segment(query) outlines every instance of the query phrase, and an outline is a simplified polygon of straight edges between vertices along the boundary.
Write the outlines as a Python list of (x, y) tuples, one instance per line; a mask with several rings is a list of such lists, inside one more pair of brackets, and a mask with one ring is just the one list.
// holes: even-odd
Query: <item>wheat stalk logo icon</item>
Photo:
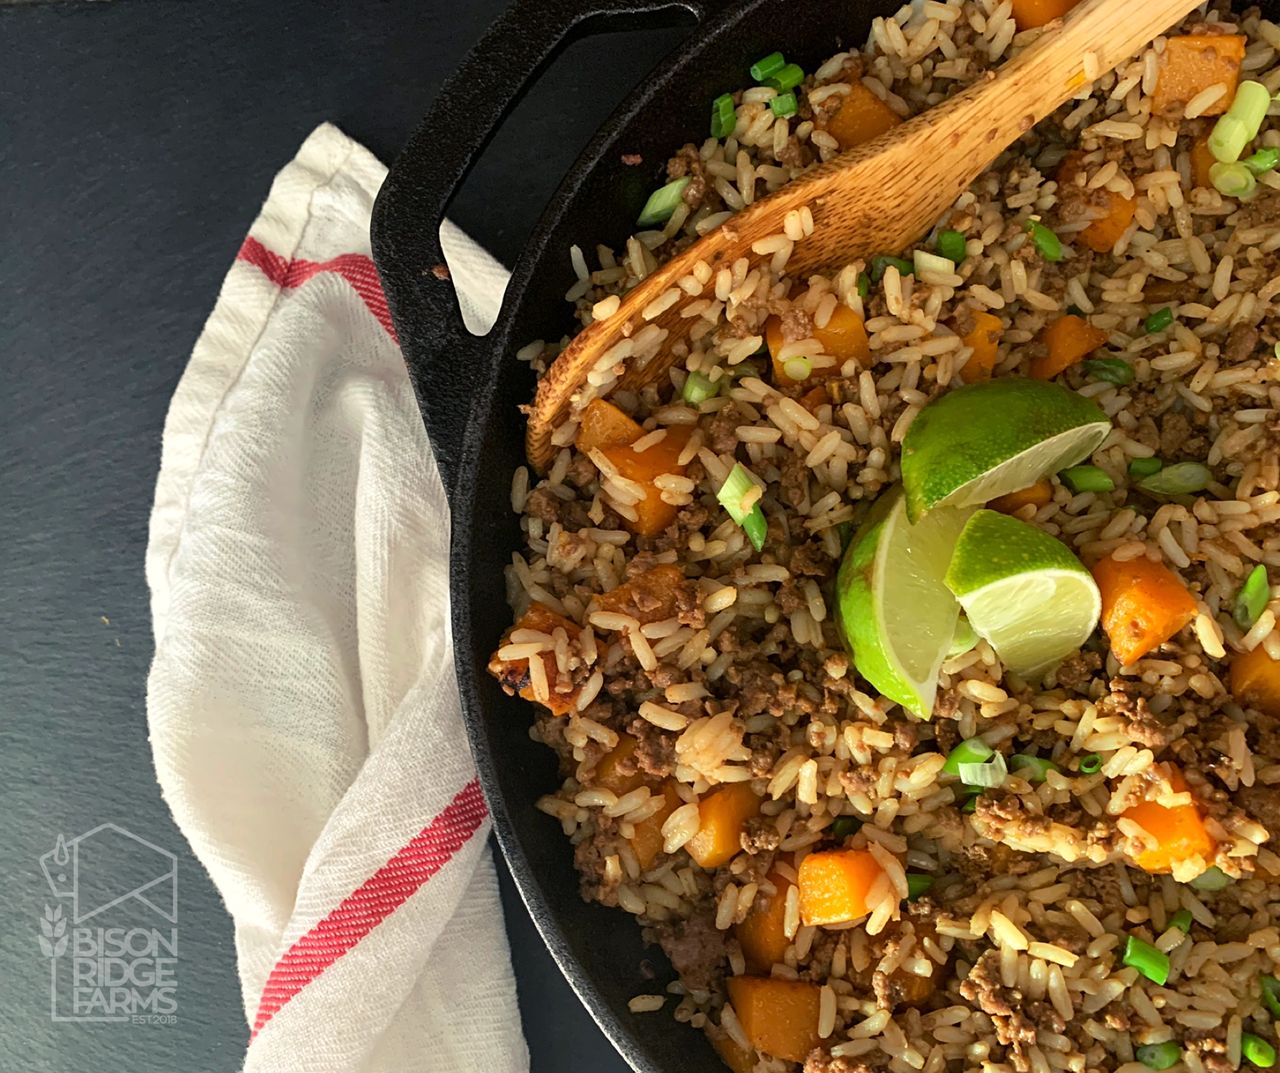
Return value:
[(43, 955), (51, 959), (60, 957), (67, 947), (66, 924), (61, 906), (46, 906), (40, 922), (41, 933), (38, 937)]

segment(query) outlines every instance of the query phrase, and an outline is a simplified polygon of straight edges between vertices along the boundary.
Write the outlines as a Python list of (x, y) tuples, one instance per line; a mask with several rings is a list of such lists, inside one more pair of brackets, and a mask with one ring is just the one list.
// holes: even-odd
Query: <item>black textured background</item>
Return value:
[[(216, 1071), (237, 1069), (247, 1035), (236, 978), (230, 923), (216, 894), (170, 820), (155, 783), (146, 738), (143, 686), (152, 649), (142, 553), (166, 405), (220, 282), (273, 177), (317, 122), (331, 120), (389, 162), (443, 81), (502, 6), (502, 0), (220, 0), (216, 3), (115, 0), (108, 3), (0, 4), (0, 500), (0, 1068), (42, 1071)], [(37, 943), (39, 913), (51, 900), (37, 862), (60, 832), (72, 835), (111, 820), (178, 854), (180, 958), (175, 1026), (52, 1024), (49, 1018), (48, 967)], [(607, 36), (569, 48), (499, 136), (454, 206), (453, 217), (507, 264), (577, 150), (620, 97), (679, 40), (680, 30)], [(620, 1073), (625, 1068), (560, 978), (507, 883), (507, 919), (534, 1070)]]

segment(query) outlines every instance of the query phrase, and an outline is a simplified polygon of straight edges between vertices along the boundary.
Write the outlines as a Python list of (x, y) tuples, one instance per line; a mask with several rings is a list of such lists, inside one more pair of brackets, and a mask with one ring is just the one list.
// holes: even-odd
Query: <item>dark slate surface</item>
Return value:
[[(0, 918), (0, 1067), (47, 1071), (236, 1070), (247, 1035), (236, 981), (231, 927), (216, 893), (188, 852), (157, 791), (146, 741), (143, 685), (152, 647), (142, 561), (161, 427), (168, 400), (222, 278), (274, 174), (316, 123), (329, 119), (390, 160), (451, 69), (501, 7), (501, 0), (344, 2), (223, 0), (215, 4), (119, 0), (107, 3), (0, 6), (0, 348), (6, 375), (0, 410)], [(56, 903), (38, 864), (61, 832), (69, 838), (110, 821), (177, 855), (179, 949), (175, 1025), (52, 1023), (49, 963), (39, 945), (41, 914)], [(454, 207), (453, 217), (508, 263), (569, 161), (613, 104), (679, 38), (676, 31), (656, 31), (572, 46), (499, 137)], [(508, 883), (506, 914), (535, 1071), (620, 1073), (624, 1068), (552, 965)]]

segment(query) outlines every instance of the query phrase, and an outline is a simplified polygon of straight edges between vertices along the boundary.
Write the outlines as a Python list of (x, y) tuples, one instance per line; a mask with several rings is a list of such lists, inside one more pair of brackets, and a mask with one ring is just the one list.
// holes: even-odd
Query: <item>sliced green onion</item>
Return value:
[(861, 828), (861, 821), (853, 817), (847, 816), (840, 816), (835, 819), (830, 828), (831, 834), (835, 837), (842, 840), (856, 833)]
[(901, 275), (911, 275), (915, 271), (913, 262), (895, 256), (882, 254), (872, 257), (869, 268), (871, 283), (879, 283), (883, 277), (887, 268), (891, 265), (897, 267)]
[(1003, 754), (996, 752), (987, 762), (963, 762), (959, 764), (957, 772), (962, 783), (967, 787), (987, 789), (1000, 787), (1007, 777), (1008, 769)]
[(732, 133), (736, 126), (736, 109), (731, 94), (722, 94), (713, 101), (711, 121), (711, 137), (721, 139)]
[(1171, 307), (1162, 307), (1149, 315), (1144, 322), (1144, 329), (1147, 334), (1152, 334), (1166, 329), (1173, 323), (1174, 317)]
[(976, 632), (962, 612), (957, 621), (951, 645), (948, 651), (948, 659), (961, 655), (973, 649), (978, 642), (979, 638)]
[[(860, 297), (864, 299), (868, 297), (870, 293), (871, 281), (867, 272), (863, 271), (858, 274), (857, 281), (857, 292)], [(1280, 349), (1280, 343), (1276, 345)]]
[(812, 363), (808, 358), (801, 356), (788, 358), (783, 364), (783, 371), (788, 378), (793, 381), (801, 381), (807, 379), (812, 371)]
[(1074, 316), (1084, 318), (1086, 315), (1083, 309), (1074, 303), (1070, 303), (1066, 308), (1067, 313)]
[(682, 393), (683, 400), (695, 407), (718, 393), (718, 384), (714, 383), (706, 376), (700, 372), (695, 371), (689, 373), (683, 386)]
[(963, 740), (951, 750), (941, 770), (943, 774), (959, 775), (960, 764), (971, 763), (980, 763), (989, 759), (994, 753), (993, 748), (980, 738)]
[(1221, 116), (1217, 121), (1207, 140), (1207, 147), (1217, 162), (1236, 162), (1251, 138), (1246, 125), (1237, 117), (1228, 113)]
[(775, 51), (752, 64), (749, 70), (750, 75), (753, 80), (760, 83), (773, 76), (785, 66), (786, 62), (783, 55), (780, 51)]
[(1027, 221), (1025, 227), (1031, 237), (1033, 243), (1044, 259), (1051, 262), (1061, 262), (1064, 258), (1064, 253), (1061, 241), (1054, 231), (1039, 221), (1034, 219)]
[(937, 242), (937, 250), (940, 255), (955, 263), (963, 261), (967, 255), (965, 235), (958, 230), (944, 230), (939, 234)]
[(1149, 457), (1147, 458), (1136, 458), (1130, 461), (1128, 468), (1128, 475), (1135, 480), (1140, 480), (1158, 473), (1163, 467), (1163, 463), (1158, 457)]
[(908, 901), (914, 901), (926, 893), (933, 887), (935, 880), (933, 876), (920, 873), (907, 873)]
[(1087, 775), (1095, 774), (1102, 768), (1102, 759), (1100, 755), (1096, 753), (1091, 753), (1080, 759), (1078, 767), (1081, 773)]
[(796, 114), (798, 110), (798, 102), (794, 92), (788, 91), (770, 99), (769, 106), (774, 115), (783, 118)]
[(1139, 1046), (1134, 1053), (1138, 1061), (1150, 1068), (1156, 1070), (1165, 1070), (1178, 1063), (1181, 1058), (1181, 1049), (1176, 1041), (1166, 1041), (1161, 1043)]
[(1093, 492), (1109, 492), (1114, 490), (1115, 486), (1114, 482), (1108, 474), (1097, 466), (1087, 464), (1068, 468), (1060, 472), (1059, 476), (1074, 493)]
[(1269, 1068), (1275, 1065), (1277, 1057), (1276, 1048), (1269, 1042), (1261, 1037), (1251, 1033), (1241, 1033), (1241, 1056), (1253, 1065), (1262, 1068)]
[(1014, 754), (1010, 760), (1011, 769), (1016, 774), (1032, 783), (1040, 783), (1044, 782), (1048, 772), (1052, 771), (1056, 772), (1060, 770), (1057, 764), (1048, 759), (1025, 754)]
[(1257, 135), (1266, 116), (1272, 101), (1271, 93), (1262, 83), (1252, 80), (1246, 80), (1239, 83), (1233, 100), (1227, 114), (1232, 116), (1244, 124), (1247, 135), (1247, 141), (1252, 141)]
[(1099, 358), (1084, 361), (1081, 366), (1084, 373), (1092, 379), (1103, 381), (1119, 386), (1123, 386), (1132, 382), (1134, 378), (1134, 372), (1131, 366), (1121, 358)]
[(1253, 568), (1238, 592), (1234, 608), (1234, 617), (1239, 627), (1249, 630), (1261, 615), (1269, 600), (1270, 590), (1266, 567), (1260, 563)]
[(1264, 974), (1259, 977), (1262, 1001), (1274, 1018), (1280, 1019), (1280, 980), (1273, 976)]
[(978, 793), (971, 793), (961, 806), (961, 812), (965, 814), (971, 814), (975, 812), (978, 800), (981, 795), (979, 791)]
[(689, 175), (672, 181), (652, 193), (646, 202), (637, 220), (637, 226), (648, 227), (664, 223), (669, 219), (681, 201), (682, 194), (692, 180)]
[(1255, 176), (1275, 169), (1280, 162), (1280, 148), (1266, 147), (1256, 151), (1250, 156), (1241, 161)]
[(805, 76), (803, 70), (797, 65), (793, 63), (787, 63), (771, 76), (764, 80), (764, 84), (781, 92), (785, 92), (794, 88), (802, 83)]
[(1212, 478), (1212, 474), (1208, 467), (1198, 462), (1182, 462), (1163, 467), (1156, 473), (1139, 481), (1137, 487), (1150, 494), (1160, 496), (1173, 496), (1186, 495), (1205, 490)]
[(1226, 163), (1219, 162), (1211, 166), (1210, 173), (1212, 185), (1224, 196), (1239, 198), (1248, 197), (1256, 189), (1256, 179), (1251, 171), (1244, 165), (1238, 162)]
[(744, 497), (757, 486), (749, 471), (739, 463), (734, 467), (717, 493), (717, 498), (736, 523), (742, 527), (756, 551), (762, 550), (767, 532), (767, 523), (758, 501), (748, 508), (742, 507)]
[(918, 249), (913, 252), (913, 265), (914, 273), (918, 276), (926, 272), (953, 274), (955, 267), (954, 262), (946, 257)]
[(1212, 866), (1201, 875), (1190, 881), (1189, 885), (1195, 889), (1207, 892), (1214, 892), (1219, 891), (1230, 885), (1233, 880), (1216, 866)]
[(1189, 933), (1193, 922), (1193, 918), (1189, 910), (1181, 909), (1171, 917), (1168, 923), (1168, 928), (1177, 928), (1185, 933)]
[(1170, 969), (1170, 960), (1168, 956), (1153, 945), (1133, 936), (1127, 938), (1122, 960), (1124, 965), (1135, 968), (1145, 977), (1158, 985), (1162, 986), (1167, 982)]

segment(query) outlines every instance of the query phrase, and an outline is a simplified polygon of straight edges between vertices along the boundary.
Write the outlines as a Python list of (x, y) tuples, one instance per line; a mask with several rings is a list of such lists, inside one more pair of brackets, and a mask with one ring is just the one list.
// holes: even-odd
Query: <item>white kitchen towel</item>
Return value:
[[(319, 127), (279, 175), (225, 282), (175, 393), (166, 422), (147, 558), (156, 650), (148, 684), (148, 719), (157, 774), (171, 810), (233, 916), (243, 999), (252, 1034), (243, 1068), (274, 1073), (520, 1073), (528, 1068), (492, 860), (485, 845), (489, 823), (461, 722), (448, 615), (448, 506), (370, 255), (369, 216), (386, 168), (334, 127)], [(446, 249), (472, 324), (492, 323), (507, 277), (501, 266), (453, 228)]]

